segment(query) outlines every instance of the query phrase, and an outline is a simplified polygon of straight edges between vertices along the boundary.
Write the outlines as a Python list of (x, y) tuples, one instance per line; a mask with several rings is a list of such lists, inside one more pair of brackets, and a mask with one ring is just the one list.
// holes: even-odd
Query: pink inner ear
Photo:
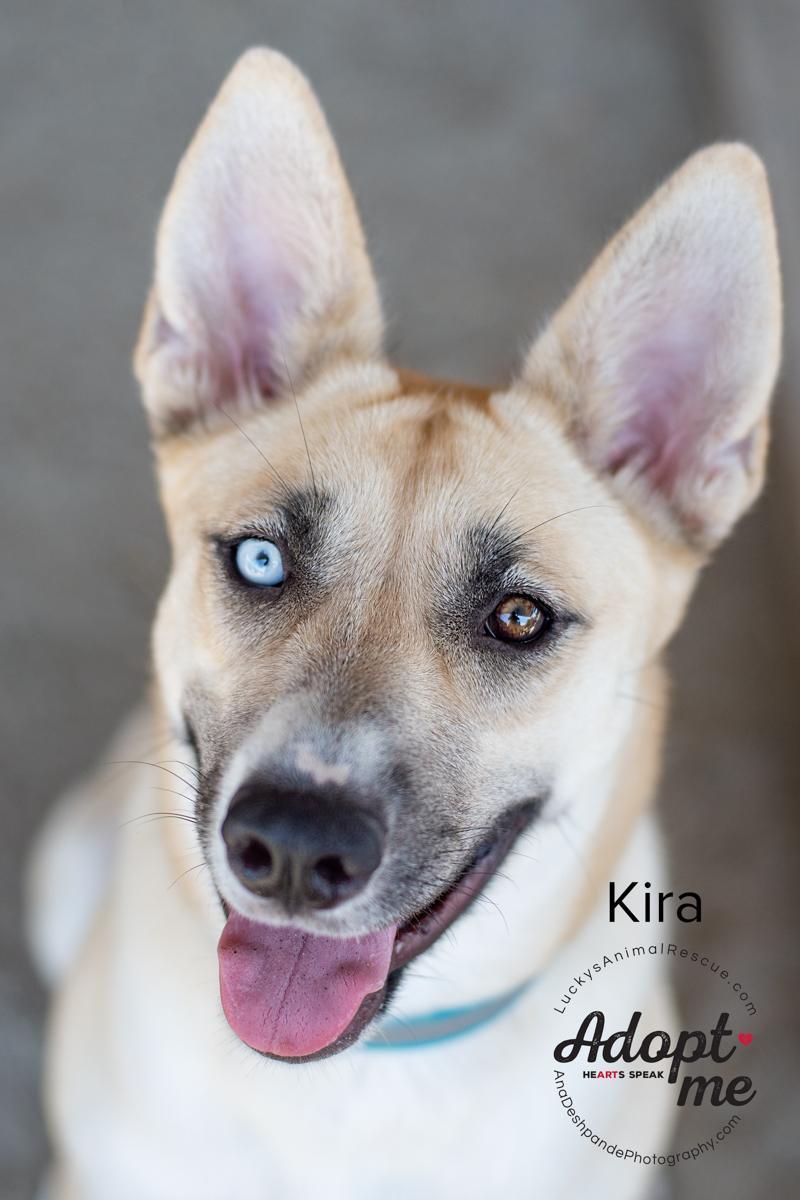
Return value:
[(605, 465), (612, 473), (630, 465), (637, 473), (646, 475), (654, 487), (667, 494), (672, 492), (680, 477), (697, 462), (702, 436), (716, 416), (715, 409), (725, 398), (708, 395), (708, 358), (714, 352), (715, 320), (707, 314), (693, 322), (682, 313), (646, 335), (622, 364), (617, 378), (621, 393), (623, 418), (610, 445)]
[(194, 369), (207, 385), (209, 398), (220, 406), (243, 394), (252, 393), (268, 396), (276, 393), (285, 374), (283, 341), (293, 316), (302, 306), (302, 289), (299, 282), (305, 271), (303, 250), (294, 252), (296, 270), (290, 270), (286, 261), (294, 251), (286, 245), (280, 253), (265, 226), (265, 205), (261, 197), (237, 196), (218, 206), (201, 239), (187, 236), (176, 248), (175, 272), (179, 283), (186, 328), (176, 329), (168, 319), (160, 317), (156, 332), (157, 342), (168, 349), (179, 363)]
[(301, 298), (297, 275), (289, 271), (265, 230), (244, 221), (237, 226), (234, 220), (225, 240), (225, 267), (228, 284), (211, 302), (218, 305), (220, 295), (227, 295), (228, 311), (216, 313), (220, 324), (227, 332), (227, 353), (234, 366), (234, 378), (238, 386), (248, 386), (264, 396), (272, 394), (285, 373), (282, 340), (290, 315), (300, 307)]

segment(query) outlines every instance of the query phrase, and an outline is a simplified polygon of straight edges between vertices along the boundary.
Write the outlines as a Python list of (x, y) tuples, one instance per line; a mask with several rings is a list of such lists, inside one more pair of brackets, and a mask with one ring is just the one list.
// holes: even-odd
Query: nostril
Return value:
[(357, 872), (348, 870), (344, 861), (341, 857), (332, 855), (320, 858), (313, 865), (312, 869), (315, 876), (332, 889), (337, 889), (349, 883)]
[(232, 836), (230, 829), (226, 841), (228, 862), (234, 874), (245, 888), (257, 895), (263, 896), (272, 893), (280, 884), (281, 860), (274, 847), (265, 840), (257, 836), (247, 836), (246, 831), (240, 831), (239, 836)]
[(255, 839), (251, 839), (239, 848), (237, 856), (243, 873), (254, 878), (263, 878), (272, 872), (274, 861), (272, 853), (266, 844)]

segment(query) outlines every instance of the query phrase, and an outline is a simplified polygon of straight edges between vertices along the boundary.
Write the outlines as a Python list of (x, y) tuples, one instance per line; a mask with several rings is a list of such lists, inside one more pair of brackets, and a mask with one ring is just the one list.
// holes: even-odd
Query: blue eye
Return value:
[(243, 579), (253, 585), (265, 587), (275, 587), (283, 583), (286, 577), (281, 553), (276, 544), (268, 540), (256, 538), (247, 538), (237, 545), (235, 551), (235, 562), (237, 570)]

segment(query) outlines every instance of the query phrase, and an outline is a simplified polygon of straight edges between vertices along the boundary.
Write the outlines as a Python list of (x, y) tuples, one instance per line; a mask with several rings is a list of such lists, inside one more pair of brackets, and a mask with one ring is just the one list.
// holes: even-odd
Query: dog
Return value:
[[(121, 733), (109, 758), (152, 764), (101, 771), (61, 802), (41, 836), (30, 869), (30, 935), (37, 962), (55, 992), (48, 1034), (45, 1104), (53, 1148), (49, 1200), (207, 1200), (550, 1197), (643, 1195), (646, 1177), (576, 1138), (550, 1084), (562, 984), (608, 941), (607, 882), (666, 878), (652, 805), (664, 727), (664, 649), (680, 623), (701, 567), (760, 491), (765, 467), (768, 404), (779, 364), (781, 312), (778, 254), (765, 171), (743, 144), (716, 144), (693, 155), (621, 230), (532, 344), (513, 383), (497, 390), (426, 378), (389, 365), (381, 306), (357, 211), (326, 121), (304, 76), (277, 51), (251, 49), (234, 66), (180, 165), (159, 226), (154, 278), (134, 359), (150, 424), (173, 563), (154, 627), (154, 695)], [(659, 1098), (633, 1106), (606, 1100), (606, 1132), (660, 1150), (669, 1144), (674, 1109)], [(663, 964), (652, 962), (631, 988), (615, 983), (619, 1011), (644, 1008), (656, 1029), (675, 1019)]]

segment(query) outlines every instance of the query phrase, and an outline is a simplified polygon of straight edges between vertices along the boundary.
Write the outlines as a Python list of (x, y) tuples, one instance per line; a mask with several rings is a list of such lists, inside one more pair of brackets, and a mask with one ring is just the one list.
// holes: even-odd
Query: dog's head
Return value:
[[(155, 644), (160, 686), (171, 722), (197, 754), (200, 841), (228, 919), (220, 945), (222, 997), (228, 1019), (241, 1038), (264, 1053), (302, 1059), (348, 1045), (380, 1007), (390, 979), (449, 926), (494, 873), (523, 829), (583, 805), (593, 840), (621, 828), (647, 796), (648, 751), (629, 754), (654, 718), (633, 701), (680, 620), (698, 568), (761, 487), (766, 441), (766, 409), (778, 362), (780, 307), (777, 255), (765, 173), (744, 146), (716, 146), (693, 157), (615, 238), (533, 346), (514, 385), (492, 393), (399, 375), (383, 359), (380, 305), (355, 207), (325, 121), (304, 78), (278, 53), (246, 54), (222, 89), (180, 167), (160, 225), (155, 279), (135, 360), (154, 434), (174, 563), (157, 622)], [(540, 875), (558, 883), (562, 866), (542, 856), (515, 869), (524, 920), (500, 953), (487, 937), (474, 947), (472, 969), (482, 991), (499, 960), (523, 978), (529, 965), (515, 937), (551, 939), (559, 932), (532, 901)]]

